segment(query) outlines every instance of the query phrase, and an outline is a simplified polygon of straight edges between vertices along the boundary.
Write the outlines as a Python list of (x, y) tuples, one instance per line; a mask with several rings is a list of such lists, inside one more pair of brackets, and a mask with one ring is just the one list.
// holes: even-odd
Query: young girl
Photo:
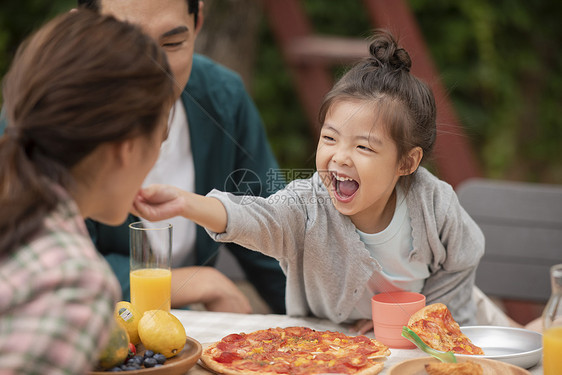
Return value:
[(137, 212), (151, 221), (181, 214), (206, 228), (217, 241), (232, 241), (277, 258), (287, 275), (287, 313), (293, 315), (314, 315), (340, 322), (371, 318), (370, 298), (376, 293), (403, 290), (422, 292), (427, 298), (427, 303), (444, 302), (460, 324), (474, 323), (475, 305), (472, 298), (475, 270), (484, 250), (484, 239), (481, 231), (460, 205), (452, 188), (419, 165), (430, 153), (436, 136), (436, 112), (434, 98), (429, 88), (409, 72), (411, 64), (409, 56), (387, 32), (378, 31), (370, 46), (370, 57), (347, 72), (327, 95), (320, 110), (321, 133), (316, 156), (317, 171), (311, 179), (294, 181), (285, 189), (267, 198), (249, 198), (213, 191), (206, 197), (193, 195), (167, 186), (155, 185), (142, 190), (135, 202)]
[(119, 284), (108, 265), (95, 249), (84, 224), (84, 218), (89, 217), (114, 226), (124, 221), (143, 180), (157, 158), (161, 142), (166, 137), (168, 112), (173, 102), (173, 85), (166, 57), (157, 44), (135, 27), (88, 11), (76, 11), (59, 16), (42, 28), (20, 48), (5, 79), (3, 88), (4, 108), (8, 125), (0, 141), (0, 371), (4, 374), (82, 374), (92, 369), (97, 360), (97, 354), (109, 338), (115, 304), (120, 298)]

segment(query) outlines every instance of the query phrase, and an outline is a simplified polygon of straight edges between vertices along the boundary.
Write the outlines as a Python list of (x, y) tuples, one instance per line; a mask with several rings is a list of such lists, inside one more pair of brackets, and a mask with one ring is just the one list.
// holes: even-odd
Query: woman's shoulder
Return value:
[(67, 195), (62, 195), (57, 207), (46, 216), (41, 229), (29, 243), (29, 246), (34, 249), (47, 259), (49, 263), (55, 262), (54, 259), (58, 259), (59, 261), (83, 263), (83, 267), (104, 267), (99, 262), (101, 258), (90, 238), (84, 220), (80, 214), (76, 203)]
[(118, 286), (109, 266), (97, 252), (87, 233), (82, 217), (78, 214), (78, 210), (73, 200), (65, 199), (59, 203), (55, 210), (51, 211), (44, 219), (41, 228), (15, 251), (10, 260), (14, 267), (14, 278), (23, 277), (29, 279), (34, 278), (33, 284), (40, 284), (45, 281), (44, 275), (49, 274), (53, 288), (59, 285), (71, 283), (76, 284), (78, 280), (90, 280), (91, 285), (100, 285), (114, 296), (118, 296)]

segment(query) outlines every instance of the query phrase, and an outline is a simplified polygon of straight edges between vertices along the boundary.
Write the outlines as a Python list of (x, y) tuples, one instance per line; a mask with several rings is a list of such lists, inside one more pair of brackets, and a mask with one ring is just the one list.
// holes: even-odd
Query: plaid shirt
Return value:
[(0, 259), (0, 374), (82, 374), (92, 369), (97, 361), (97, 354), (108, 340), (109, 329), (113, 322), (113, 307), (120, 297), (120, 287), (109, 266), (97, 252), (90, 239), (81, 216), (75, 203), (66, 197), (53, 212), (45, 218), (40, 232), (10, 255)]

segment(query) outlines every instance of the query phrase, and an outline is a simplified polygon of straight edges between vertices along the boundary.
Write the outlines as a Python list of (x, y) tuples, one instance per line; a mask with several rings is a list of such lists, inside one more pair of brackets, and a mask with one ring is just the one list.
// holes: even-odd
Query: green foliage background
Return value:
[[(467, 135), (479, 158), (485, 175), (494, 178), (562, 184), (562, 69), (562, 24), (559, 20), (562, 10), (562, 3), (554, 1), (498, 0), (492, 2), (485, 0), (408, 0), (409, 4), (417, 20)], [(290, 166), (312, 166), (315, 141), (307, 138), (305, 122), (285, 68), (270, 31), (264, 22), (261, 38), (262, 42), (258, 66), (254, 95), (269, 128), (269, 135), (281, 163)], [(318, 33), (366, 38), (372, 29), (361, 0), (329, 1), (319, 0), (303, 0), (303, 4)], [(340, 68), (335, 74), (342, 74)]]
[[(408, 0), (409, 5), (414, 13), (451, 97), (458, 115), (477, 154), (487, 177), (562, 184), (562, 58), (562, 24), (559, 20), (562, 10), (562, 3), (554, 0), (457, 0)], [(259, 37), (259, 52), (252, 92), (266, 124), (270, 140), (283, 169), (314, 167), (314, 152), (316, 141), (312, 136), (280, 53), (264, 17)], [(24, 37), (54, 15), (69, 9), (75, 4), (75, 0), (11, 0), (0, 3), (0, 76), (4, 75), (17, 47)], [(344, 36), (367, 37), (372, 29), (361, 0), (301, 0), (318, 33)], [(339, 76), (345, 67), (334, 68), (334, 75)]]
[(0, 77), (3, 77), (9, 66), (9, 65), (18, 46), (26, 36), (39, 27), (47, 20), (51, 18), (55, 15), (72, 8), (77, 3), (73, 0), (8, 0), (0, 2)]

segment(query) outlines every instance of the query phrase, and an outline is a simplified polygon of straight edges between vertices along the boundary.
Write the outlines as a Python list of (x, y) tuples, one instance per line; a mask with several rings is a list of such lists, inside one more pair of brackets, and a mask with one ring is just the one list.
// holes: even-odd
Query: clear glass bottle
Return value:
[(562, 263), (551, 267), (550, 271), (551, 283), (551, 296), (546, 306), (542, 316), (543, 330), (543, 363), (544, 375), (557, 375), (562, 374)]

